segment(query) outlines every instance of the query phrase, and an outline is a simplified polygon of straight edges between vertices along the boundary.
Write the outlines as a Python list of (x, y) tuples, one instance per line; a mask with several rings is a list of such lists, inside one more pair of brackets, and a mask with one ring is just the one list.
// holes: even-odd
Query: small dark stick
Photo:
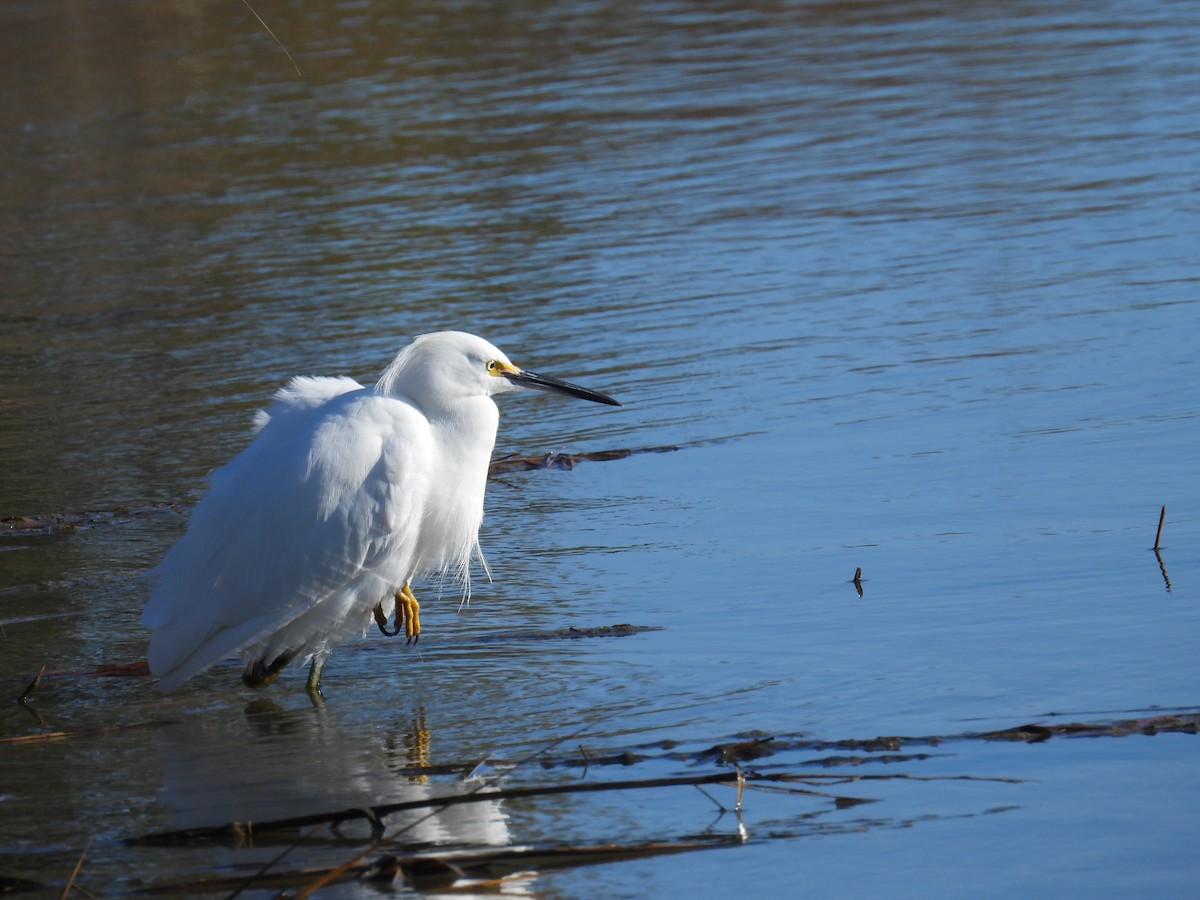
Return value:
[(1157, 552), (1160, 548), (1160, 541), (1165, 519), (1165, 503), (1161, 509), (1160, 517), (1156, 534), (1156, 537), (1153, 549)]
[(18, 703), (25, 704), (39, 684), (42, 677), (46, 669), (46, 665), (43, 664), (29, 685), (25, 689), (17, 701)]

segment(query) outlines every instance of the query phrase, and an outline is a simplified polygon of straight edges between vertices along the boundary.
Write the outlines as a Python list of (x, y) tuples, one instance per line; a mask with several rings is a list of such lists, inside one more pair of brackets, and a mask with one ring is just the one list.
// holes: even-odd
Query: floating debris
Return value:
[(154, 720), (148, 721), (81, 729), (73, 731), (47, 731), (9, 737), (0, 737), (0, 747), (65, 740), (83, 737), (91, 737), (110, 734), (134, 729), (155, 728), (176, 724), (175, 720)]
[(0, 518), (0, 535), (21, 537), (60, 534), (74, 534), (97, 526), (122, 524), (162, 515), (183, 513), (187, 507), (178, 503), (163, 503), (143, 507), (121, 508), (109, 511), (88, 511), (26, 516), (13, 516)]
[(621, 637), (630, 636), (647, 632), (664, 630), (662, 626), (642, 626), (625, 623), (608, 626), (584, 627), (572, 627), (553, 629), (513, 631), (477, 636), (474, 640), (483, 643), (522, 641), (569, 640), (588, 638)]
[(492, 461), (489, 467), (489, 477), (511, 472), (549, 469), (572, 470), (577, 463), (587, 461), (591, 462), (610, 461), (629, 458), (634, 455), (675, 452), (688, 447), (697, 446), (712, 441), (699, 441), (684, 444), (618, 449), (570, 454), (556, 453), (552, 452), (535, 456), (524, 456), (515, 453), (500, 457)]

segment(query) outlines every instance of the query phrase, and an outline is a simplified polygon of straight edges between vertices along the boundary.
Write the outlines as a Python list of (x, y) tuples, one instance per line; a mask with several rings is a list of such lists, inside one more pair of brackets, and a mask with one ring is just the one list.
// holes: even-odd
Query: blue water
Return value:
[[(13, 4), (2, 13), (0, 277), (0, 516), (179, 505), (183, 510), (68, 534), (0, 539), (0, 679), (14, 698), (46, 663), (32, 706), (1, 719), (3, 738), (169, 720), (178, 724), (0, 748), (0, 872), (61, 884), (92, 835), (82, 883), (102, 893), (270, 858), (201, 848), (183, 857), (119, 846), (119, 839), (156, 830), (383, 802), (453, 785), (410, 782), (405, 766), (522, 757), (556, 740), (598, 753), (670, 740), (691, 752), (750, 730), (820, 739), (953, 735), (1037, 722), (1108, 722), (1196, 708), (1200, 565), (1198, 295), (1200, 19), (1188, 3), (1055, 5), (985, 10), (923, 5), (687, 4), (395, 5), (365, 2), (259, 9), (300, 65), (302, 79), (249, 13), (227, 6)], [(207, 472), (246, 445), (250, 414), (291, 374), (348, 374), (369, 382), (412, 334), (449, 327), (478, 331), (523, 365), (612, 393), (626, 404), (616, 411), (541, 395), (504, 397), (498, 451), (534, 454), (677, 446), (679, 450), (502, 477), (491, 485), (482, 541), (495, 581), (476, 576), (469, 608), (455, 586), (422, 586), (424, 637), (416, 649), (370, 635), (339, 650), (325, 672), (327, 708), (313, 711), (294, 672), (263, 695), (242, 690), (231, 663), (163, 696), (147, 679), (61, 675), (144, 657), (142, 577), (181, 532)], [(845, 809), (798, 796), (747, 795), (744, 847), (544, 875), (529, 890), (571, 896), (845, 894), (1058, 894), (1187, 896), (1196, 876), (1193, 734), (1002, 743), (949, 742), (923, 760), (849, 767), (847, 774), (976, 775), (1017, 781), (878, 781), (838, 790), (878, 801)], [(692, 790), (496, 804), (423, 836), (438, 843), (631, 840), (736, 832), (736, 820)], [(654, 629), (621, 639), (536, 640), (521, 633), (627, 622)], [(662, 759), (612, 778), (697, 771)], [(813, 754), (789, 750), (770, 765), (806, 771)], [(297, 861), (341, 862), (345, 851), (324, 847)], [(1161, 563), (1150, 548), (1165, 503)], [(536, 784), (542, 773), (522, 767), (509, 780)]]

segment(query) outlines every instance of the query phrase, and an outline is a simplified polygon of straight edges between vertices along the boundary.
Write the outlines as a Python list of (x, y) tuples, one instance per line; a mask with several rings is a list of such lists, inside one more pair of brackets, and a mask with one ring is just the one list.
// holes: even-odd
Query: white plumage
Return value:
[(148, 653), (150, 667), (167, 690), (230, 655), (241, 654), (247, 662), (246, 683), (265, 684), (291, 659), (313, 660), (309, 689), (318, 689), (320, 668), (331, 647), (369, 626), (377, 604), (389, 616), (395, 593), (416, 577), (444, 569), (466, 578), (472, 557), (482, 558), (478, 543), (487, 473), (499, 420), (493, 394), (526, 387), (554, 390), (598, 402), (620, 405), (607, 396), (518, 369), (502, 352), (481, 338), (458, 331), (423, 335), (402, 350), (372, 389), (347, 378), (295, 377), (255, 419), (255, 439), (241, 454), (212, 474), (210, 490), (195, 509), (186, 532), (154, 572), (155, 586), (141, 621), (153, 630)]

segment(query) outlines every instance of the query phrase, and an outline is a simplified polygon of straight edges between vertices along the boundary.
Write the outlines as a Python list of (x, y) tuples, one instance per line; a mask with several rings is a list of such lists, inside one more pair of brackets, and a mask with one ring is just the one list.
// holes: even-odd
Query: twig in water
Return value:
[(703, 789), (700, 785), (694, 783), (693, 787), (713, 803), (722, 814), (728, 812), (729, 810), (708, 792)]
[(43, 664), (33, 679), (20, 696), (17, 702), (21, 704), (25, 704), (39, 684), (47, 665)]
[(1160, 542), (1165, 520), (1165, 503), (1161, 509), (1159, 521), (1153, 550), (1158, 551), (1160, 548)]
[(92, 838), (89, 838), (87, 843), (78, 859), (67, 883), (64, 887), (60, 895), (60, 900), (65, 900), (71, 891), (75, 881), (80, 871), (85, 858), (92, 842)]
[(226, 900), (233, 900), (239, 896), (248, 888), (252, 887), (255, 881), (260, 879), (300, 845), (300, 839), (285, 848), (273, 858), (263, 864), (261, 868), (248, 879), (237, 887), (227, 896)]
[[(102, 735), (130, 729), (163, 726), (177, 723), (173, 720), (153, 720), (122, 725), (103, 726), (72, 731), (41, 732), (34, 734), (0, 737), (0, 746), (56, 741), (86, 736)], [(26, 708), (33, 709), (26, 704)]]
[(283, 51), (293, 66), (298, 76), (302, 78), (303, 76), (297, 64), (288, 50), (262, 18), (247, 0), (242, 0), (243, 3)]

